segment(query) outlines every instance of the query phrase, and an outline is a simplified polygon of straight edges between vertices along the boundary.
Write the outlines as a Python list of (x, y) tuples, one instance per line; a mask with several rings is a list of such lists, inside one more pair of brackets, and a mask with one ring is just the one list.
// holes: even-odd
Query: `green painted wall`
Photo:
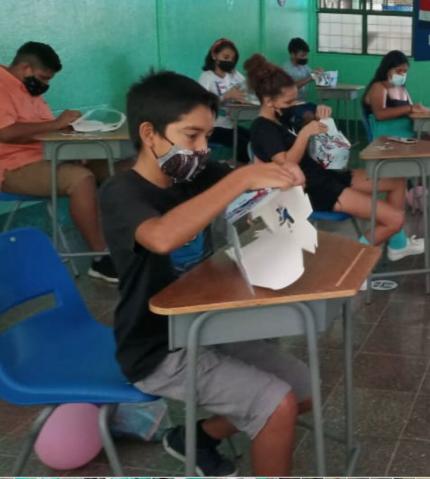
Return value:
[[(17, 48), (26, 41), (31, 40), (49, 43), (60, 55), (64, 69), (56, 76), (46, 97), (54, 111), (70, 108), (86, 108), (96, 105), (107, 104), (123, 110), (125, 94), (130, 84), (152, 67), (172, 69), (197, 78), (200, 74), (204, 56), (212, 42), (223, 35), (237, 42), (241, 55), (241, 62), (256, 51), (264, 51), (272, 60), (283, 61), (286, 54), (286, 46), (290, 38), (297, 35), (308, 36), (308, 13), (306, 0), (288, 0), (288, 6), (280, 8), (274, 0), (1, 0), (0, 33), (0, 64), (9, 64)], [(0, 214), (8, 209), (3, 203), (0, 207)]]
[(283, 61), (286, 54), (286, 46), (290, 37), (300, 35), (308, 37), (308, 17), (307, 0), (288, 0), (286, 7), (280, 8), (275, 0), (25, 0), (1, 0), (0, 28), (2, 40), (0, 44), (0, 63), (8, 64), (19, 45), (28, 40), (42, 41), (51, 44), (60, 55), (64, 68), (55, 79), (46, 97), (54, 110), (84, 107), (101, 104), (109, 104), (120, 108), (124, 107), (124, 95), (129, 85), (152, 66), (172, 69), (197, 78), (205, 55), (211, 43), (221, 36), (229, 37), (238, 44), (242, 61), (255, 51), (263, 51), (275, 61)]

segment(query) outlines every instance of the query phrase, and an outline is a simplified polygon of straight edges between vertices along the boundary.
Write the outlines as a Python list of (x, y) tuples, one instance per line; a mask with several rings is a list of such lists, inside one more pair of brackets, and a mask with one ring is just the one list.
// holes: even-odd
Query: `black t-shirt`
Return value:
[[(252, 148), (255, 155), (261, 160), (265, 162), (270, 162), (273, 156), (281, 152), (288, 151), (293, 145), (297, 137), (294, 128), (288, 124), (281, 124), (260, 116), (253, 121), (250, 131), (250, 136)], [(312, 160), (306, 152), (300, 163), (300, 167), (315, 168), (320, 168), (316, 162)]]
[[(313, 160), (307, 152), (305, 152), (300, 162), (300, 166), (306, 178), (306, 191), (309, 195), (313, 208), (320, 211), (331, 211), (343, 190), (351, 185), (351, 173), (324, 169), (320, 164)], [(273, 156), (281, 152), (288, 151), (297, 139), (294, 128), (291, 124), (285, 123), (281, 124), (260, 116), (253, 122), (250, 132), (250, 136), (253, 153), (261, 160), (265, 162), (270, 162)]]
[(149, 182), (133, 170), (118, 174), (104, 184), (101, 191), (101, 200), (102, 218), (104, 234), (119, 276), (120, 300), (115, 312), (114, 331), (117, 344), (117, 358), (124, 373), (131, 382), (139, 381), (152, 372), (168, 353), (168, 334), (167, 317), (154, 314), (149, 309), (149, 299), (174, 280), (176, 276), (169, 255), (161, 255), (151, 252), (135, 242), (135, 231), (142, 222), (151, 218), (161, 216), (176, 206), (207, 189), (231, 171), (227, 165), (209, 163), (205, 170), (197, 176), (193, 182), (174, 185), (166, 189), (161, 188)]

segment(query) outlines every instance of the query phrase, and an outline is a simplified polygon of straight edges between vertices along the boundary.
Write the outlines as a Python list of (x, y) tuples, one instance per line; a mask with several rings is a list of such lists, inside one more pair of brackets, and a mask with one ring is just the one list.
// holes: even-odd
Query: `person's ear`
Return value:
[(140, 124), (139, 129), (139, 135), (141, 140), (143, 144), (151, 148), (153, 148), (154, 144), (155, 132), (153, 125), (149, 122), (144, 122)]

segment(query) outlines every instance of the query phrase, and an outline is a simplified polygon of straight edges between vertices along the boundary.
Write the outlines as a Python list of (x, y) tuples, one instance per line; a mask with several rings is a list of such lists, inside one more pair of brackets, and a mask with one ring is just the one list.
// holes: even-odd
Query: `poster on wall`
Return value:
[(430, 22), (430, 0), (419, 0), (419, 5), (418, 20), (421, 21), (426, 22)]
[(430, 0), (414, 0), (413, 45), (413, 55), (415, 60), (420, 61), (426, 61), (430, 60)]

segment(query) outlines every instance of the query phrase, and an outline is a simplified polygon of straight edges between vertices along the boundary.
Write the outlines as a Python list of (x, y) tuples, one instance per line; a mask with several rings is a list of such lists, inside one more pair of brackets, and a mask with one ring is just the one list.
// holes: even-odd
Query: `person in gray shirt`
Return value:
[[(293, 38), (288, 45), (288, 50), (291, 58), (283, 65), (284, 70), (294, 79), (299, 90), (299, 100), (306, 101), (307, 85), (313, 80), (312, 75), (312, 70), (308, 63), (309, 45), (301, 38)], [(317, 69), (316, 72), (321, 73), (323, 69)]]

